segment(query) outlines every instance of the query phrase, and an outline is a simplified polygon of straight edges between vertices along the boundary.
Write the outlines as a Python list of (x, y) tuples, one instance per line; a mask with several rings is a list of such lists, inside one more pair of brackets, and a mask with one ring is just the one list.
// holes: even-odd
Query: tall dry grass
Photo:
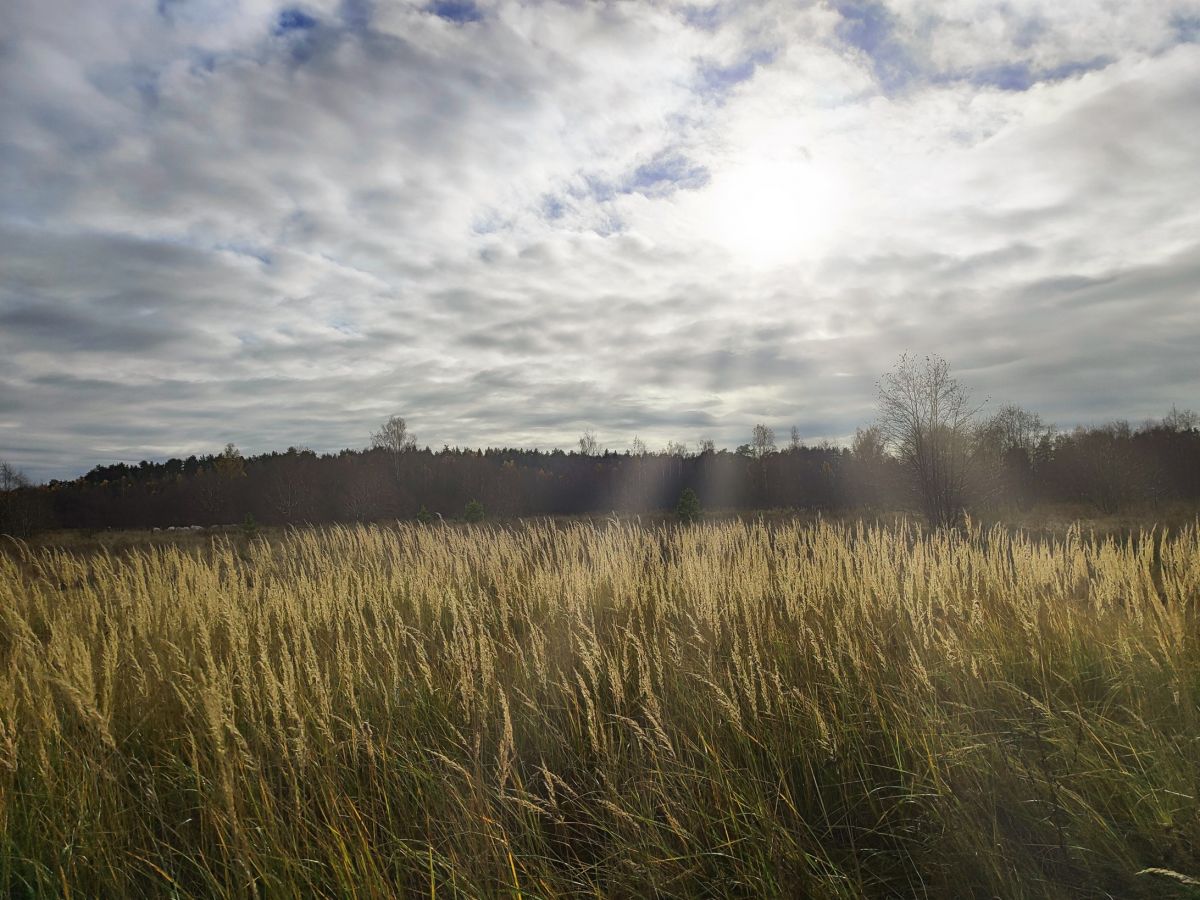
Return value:
[(154, 547), (108, 555), (19, 547), (0, 555), (0, 889), (12, 896), (439, 896), (1188, 897), (1185, 877), (1200, 875), (1200, 532), (1195, 527), (1121, 542), (1089, 539), (1077, 530), (1050, 542), (999, 532), (927, 535), (912, 527), (724, 524), (651, 529), (618, 524), (528, 524), (512, 528), (362, 527), (302, 531), (247, 544), (217, 539), (209, 550)]

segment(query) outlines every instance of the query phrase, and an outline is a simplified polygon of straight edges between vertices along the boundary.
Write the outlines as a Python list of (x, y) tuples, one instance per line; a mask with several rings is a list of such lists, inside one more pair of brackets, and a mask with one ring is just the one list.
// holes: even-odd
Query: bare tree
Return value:
[(976, 433), (975, 458), (972, 475), (972, 495), (974, 499), (995, 504), (1023, 507), (1032, 501), (1034, 463), (1046, 454), (1054, 429), (1044, 423), (1039, 415), (1015, 405), (1010, 404), (1003, 407), (979, 426)]
[(980, 431), (980, 439), (1001, 457), (1014, 451), (1024, 451), (1028, 454), (1032, 455), (1044, 435), (1050, 431), (1039, 415), (1015, 405), (1010, 404), (1001, 408), (984, 423)]
[(396, 415), (389, 417), (383, 425), (371, 435), (371, 448), (386, 450), (396, 454), (410, 451), (416, 448), (416, 436), (410, 433), (405, 419)]
[(667, 460), (668, 471), (672, 477), (682, 477), (683, 469), (683, 461), (688, 455), (687, 443), (672, 441), (668, 442), (662, 453)]
[(1174, 404), (1162, 421), (1162, 425), (1170, 431), (1185, 432), (1200, 428), (1200, 414), (1190, 409), (1179, 410)]
[(974, 450), (974, 420), (981, 407), (972, 403), (969, 392), (952, 376), (947, 361), (937, 356), (926, 356), (923, 362), (905, 353), (877, 384), (879, 412), (878, 426), (888, 445), (908, 471), (928, 521), (937, 528), (959, 522), (965, 505), (966, 486)]
[(738, 447), (736, 453), (748, 456), (755, 461), (752, 477), (755, 479), (759, 502), (765, 502), (769, 496), (769, 483), (767, 457), (776, 451), (775, 436), (774, 431), (767, 425), (760, 423), (754, 426), (750, 443)]
[(7, 493), (28, 486), (28, 479), (18, 470), (6, 461), (0, 460), (0, 493)]
[(371, 437), (371, 445), (373, 449), (385, 451), (392, 460), (392, 467), (396, 480), (400, 482), (402, 471), (402, 456), (416, 449), (416, 436), (410, 432), (405, 419), (397, 415), (391, 415)]
[(876, 424), (865, 428), (858, 428), (853, 439), (851, 450), (853, 455), (856, 460), (865, 464), (882, 464), (886, 453), (886, 442), (881, 429)]
[(776, 449), (775, 438), (775, 433), (769, 426), (760, 423), (755, 425), (752, 433), (751, 450), (753, 457), (761, 459)]
[(852, 463), (854, 470), (853, 489), (858, 503), (873, 507), (881, 506), (884, 502), (885, 492), (887, 456), (886, 441), (880, 428), (874, 425), (863, 428), (857, 428), (851, 445)]
[(793, 425), (790, 432), (789, 449), (793, 451), (798, 450), (801, 445), (801, 436), (797, 426)]
[(701, 455), (715, 453), (715, 442), (711, 439), (704, 438), (699, 441), (697, 447), (697, 455)]
[(630, 469), (633, 496), (632, 501), (640, 508), (644, 500), (645, 492), (646, 459), (648, 451), (647, 445), (639, 436), (635, 435), (630, 444), (629, 452), (632, 458)]
[(21, 537), (28, 536), (36, 530), (39, 518), (39, 505), (36, 498), (29, 491), (23, 490), (30, 487), (30, 483), (24, 474), (5, 461), (0, 460), (0, 534), (9, 534)]
[(581, 455), (590, 456), (599, 455), (598, 443), (594, 432), (590, 429), (586, 429), (578, 440)]

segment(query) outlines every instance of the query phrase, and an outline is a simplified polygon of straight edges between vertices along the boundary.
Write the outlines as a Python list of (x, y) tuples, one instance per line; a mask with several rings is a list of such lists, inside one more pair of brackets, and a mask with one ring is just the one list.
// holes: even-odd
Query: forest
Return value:
[[(461, 518), (468, 503), (479, 503), (489, 518), (610, 514), (651, 514), (672, 510), (683, 490), (693, 489), (705, 510), (746, 511), (776, 509), (920, 511), (921, 499), (908, 469), (878, 424), (859, 429), (850, 446), (806, 445), (795, 436), (778, 446), (772, 428), (755, 425), (747, 443), (733, 450), (672, 444), (665, 450), (603, 451), (589, 432), (576, 450), (418, 448), (400, 418), (394, 417), (375, 436), (371, 448), (319, 454), (302, 447), (244, 457), (232, 444), (217, 454), (97, 466), (77, 479), (33, 486), (11, 476), (0, 494), (0, 533), (26, 535), (44, 529), (163, 528), (196, 525), (349, 523), (432, 517)], [(1120, 422), (1059, 432), (1033, 413), (1010, 406), (972, 426), (961, 488), (962, 507), (973, 512), (1025, 511), (1046, 504), (1077, 504), (1092, 514), (1106, 515), (1134, 509), (1151, 513), (1167, 505), (1200, 501), (1200, 417), (1174, 408), (1165, 417), (1136, 427)]]

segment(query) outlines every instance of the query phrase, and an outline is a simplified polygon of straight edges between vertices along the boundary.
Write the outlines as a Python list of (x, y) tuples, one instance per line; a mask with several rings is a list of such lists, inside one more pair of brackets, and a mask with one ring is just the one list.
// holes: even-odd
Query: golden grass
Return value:
[(1000, 530), (930, 535), (910, 526), (730, 522), (677, 529), (618, 523), (526, 523), (512, 528), (337, 527), (199, 547), (156, 546), (90, 554), (17, 545), (0, 562), (0, 889), (11, 896), (505, 896), (1118, 897), (1195, 896), (1200, 860), (1200, 529), (1145, 533), (1123, 542), (1080, 534), (1044, 541)]

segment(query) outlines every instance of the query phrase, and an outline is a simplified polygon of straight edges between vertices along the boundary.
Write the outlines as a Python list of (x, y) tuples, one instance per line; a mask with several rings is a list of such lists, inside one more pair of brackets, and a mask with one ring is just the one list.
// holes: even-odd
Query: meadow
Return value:
[(611, 521), (471, 526), (417, 525), (336, 527), (89, 550), (10, 544), (0, 555), (0, 893), (16, 897), (686, 897), (1199, 897), (1200, 875), (1200, 526), (1096, 537), (1075, 526), (1053, 536), (977, 526), (932, 534), (911, 523), (713, 522), (684, 527)]

